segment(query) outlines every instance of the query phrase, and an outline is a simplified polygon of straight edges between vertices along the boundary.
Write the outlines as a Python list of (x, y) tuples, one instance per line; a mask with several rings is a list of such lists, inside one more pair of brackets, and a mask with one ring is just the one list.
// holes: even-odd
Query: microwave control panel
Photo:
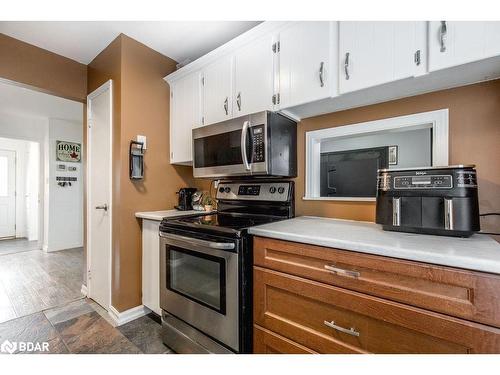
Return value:
[(259, 162), (265, 162), (265, 144), (264, 125), (258, 125), (256, 126), (252, 126), (250, 129), (252, 140), (252, 163)]

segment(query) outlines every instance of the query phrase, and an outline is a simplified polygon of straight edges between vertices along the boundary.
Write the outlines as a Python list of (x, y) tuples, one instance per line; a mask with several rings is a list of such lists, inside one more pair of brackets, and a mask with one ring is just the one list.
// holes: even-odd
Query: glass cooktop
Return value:
[(224, 213), (218, 213), (214, 214), (211, 214), (199, 216), (193, 216), (175, 219), (167, 221), (167, 225), (176, 226), (182, 226), (200, 229), (229, 232), (238, 232), (250, 227), (275, 221), (280, 219), (267, 216), (259, 216)]

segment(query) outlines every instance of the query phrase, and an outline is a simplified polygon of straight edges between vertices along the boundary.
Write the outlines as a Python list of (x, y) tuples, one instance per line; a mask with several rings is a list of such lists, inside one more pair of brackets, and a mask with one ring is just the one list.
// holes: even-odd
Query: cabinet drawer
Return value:
[(286, 338), (259, 326), (254, 325), (254, 334), (253, 338), (254, 346), (253, 354), (316, 354), (318, 353)]
[(259, 266), (369, 294), (458, 317), (495, 326), (500, 328), (500, 276), (392, 258), (278, 240), (256, 237), (254, 241), (254, 264)]
[(466, 321), (427, 311), (340, 288), (254, 266), (254, 323), (320, 353), (500, 353), (500, 329)]

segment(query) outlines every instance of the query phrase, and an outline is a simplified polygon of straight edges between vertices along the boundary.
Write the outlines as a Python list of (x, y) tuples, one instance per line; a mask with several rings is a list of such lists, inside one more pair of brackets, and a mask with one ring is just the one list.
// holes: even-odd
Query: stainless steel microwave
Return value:
[(250, 176), (281, 177), (295, 177), (297, 173), (297, 123), (281, 114), (264, 111), (199, 128), (193, 130), (193, 169), (194, 177), (217, 178), (221, 177)]

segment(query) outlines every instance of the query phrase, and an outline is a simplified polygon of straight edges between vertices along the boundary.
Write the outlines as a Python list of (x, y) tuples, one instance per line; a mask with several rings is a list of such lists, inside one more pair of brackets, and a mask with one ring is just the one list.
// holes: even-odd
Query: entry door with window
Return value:
[(16, 157), (15, 151), (4, 150), (0, 150), (0, 239), (2, 238), (15, 237), (16, 231), (15, 223), (16, 215), (15, 216), (16, 207), (15, 202), (16, 196), (15, 192), (16, 188), (16, 177), (15, 173)]

